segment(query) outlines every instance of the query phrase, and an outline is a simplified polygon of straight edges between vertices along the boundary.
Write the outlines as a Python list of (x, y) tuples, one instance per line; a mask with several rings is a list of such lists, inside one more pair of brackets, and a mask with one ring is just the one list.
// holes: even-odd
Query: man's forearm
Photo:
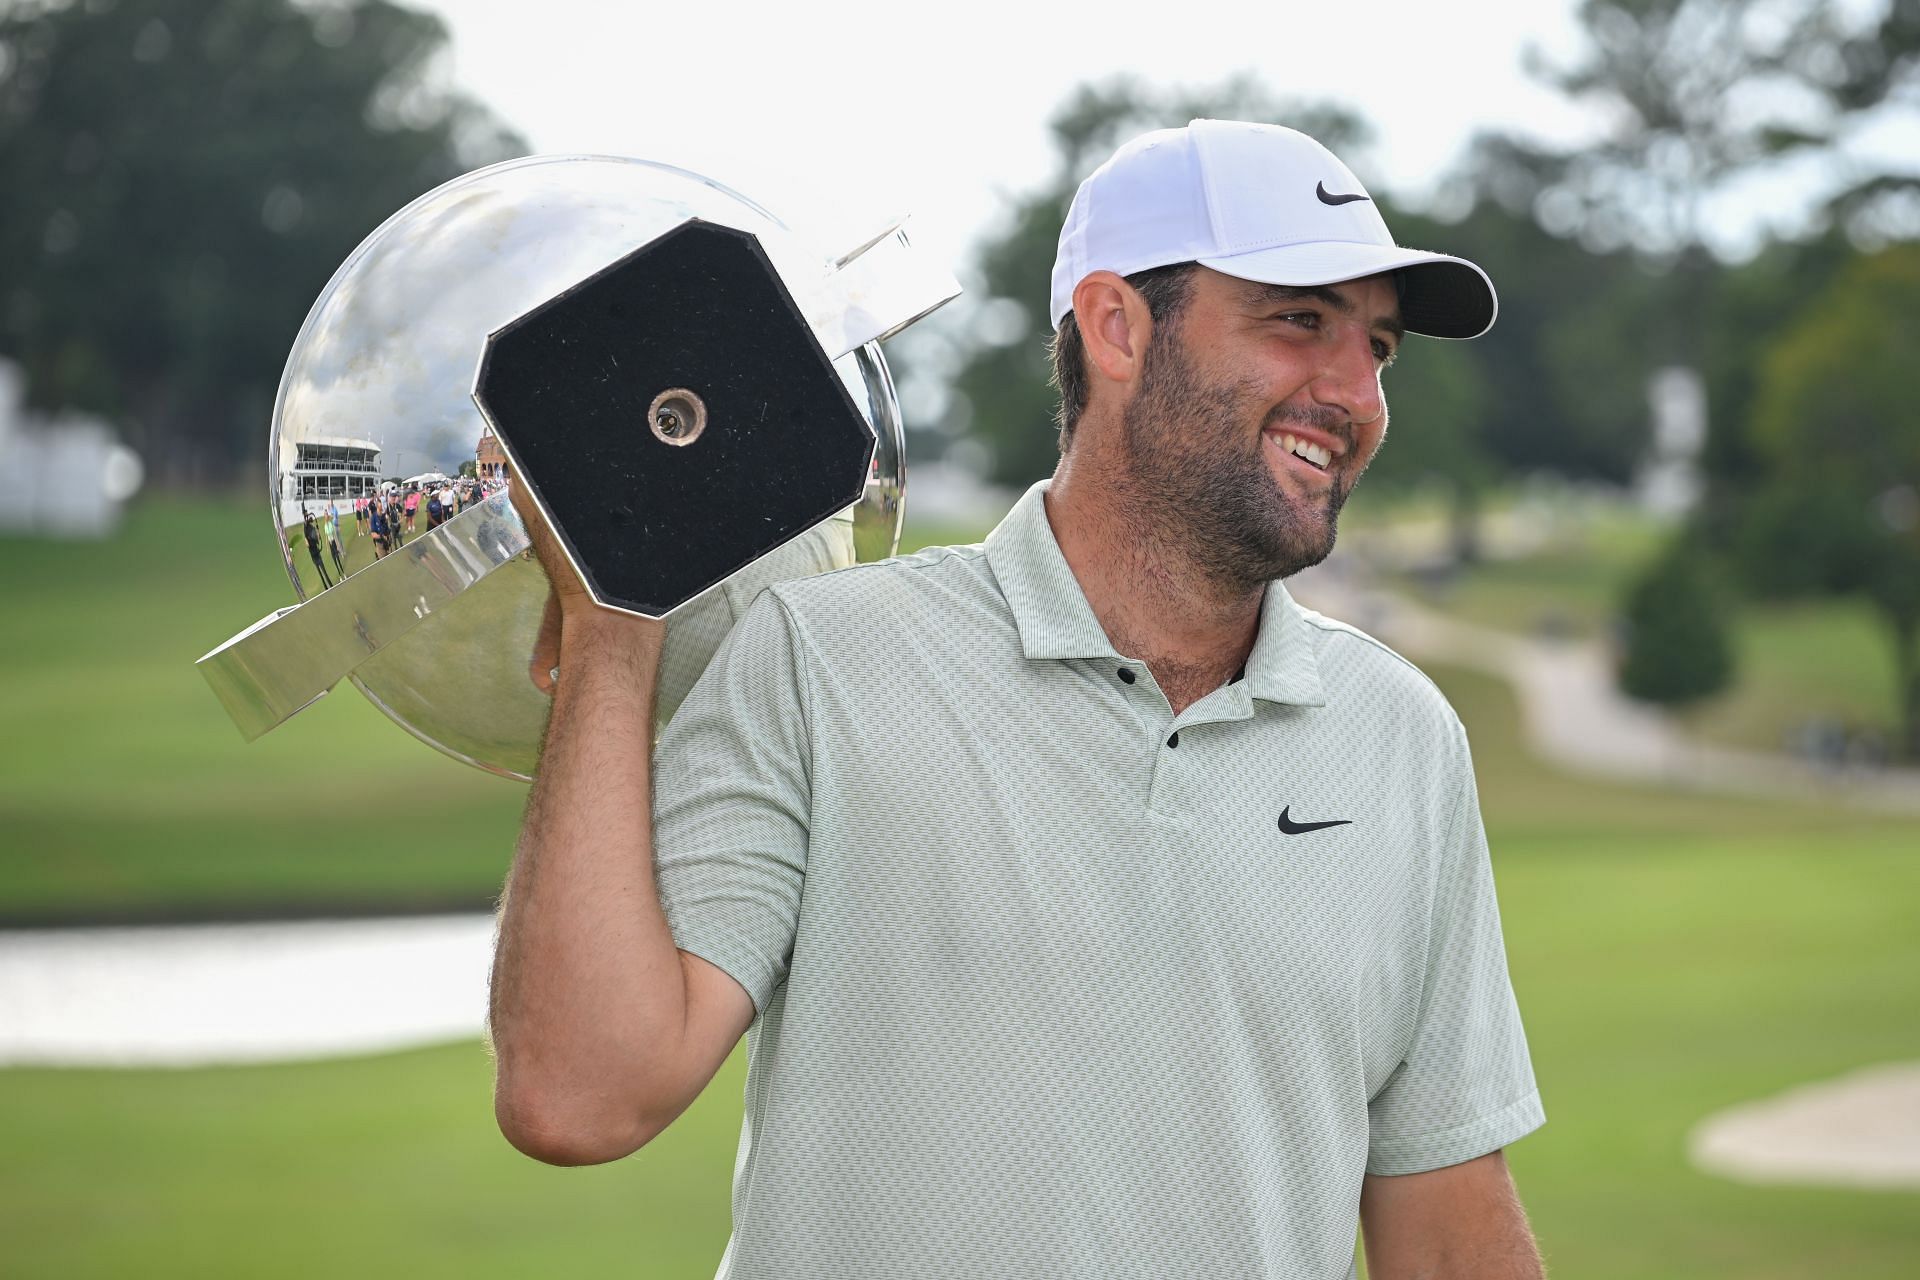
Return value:
[(673, 1087), (660, 1077), (680, 1059), (676, 1049), (687, 1020), (685, 975), (655, 887), (652, 859), (651, 760), (659, 628), (595, 608), (566, 619), (554, 707), (504, 898), (492, 984), (491, 1027), (497, 1063), (496, 1109), (507, 1137), (531, 1155), (564, 1164), (616, 1158), (641, 1145), (664, 1120), (648, 1115), (652, 1100)]
[(1418, 1174), (1393, 1177), (1367, 1176), (1363, 1186), (1360, 1209), (1369, 1276), (1374, 1280), (1542, 1280), (1545, 1268), (1501, 1151), (1463, 1163)]

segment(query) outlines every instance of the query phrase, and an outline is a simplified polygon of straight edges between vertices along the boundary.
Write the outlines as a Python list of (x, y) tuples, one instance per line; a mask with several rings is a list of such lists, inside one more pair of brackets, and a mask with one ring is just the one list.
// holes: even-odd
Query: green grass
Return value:
[(0, 831), (0, 916), (15, 920), (83, 914), (185, 914), (485, 903), (503, 876), (524, 791), (421, 747), (346, 685), (254, 745), (245, 744), (193, 666), (195, 658), (293, 597), (262, 504), (158, 501), (136, 506), (119, 535), (99, 544), (0, 539), (0, 650), (9, 656), (0, 680)]
[(1833, 720), (1852, 729), (1877, 731), (1888, 742), (1897, 740), (1897, 676), (1891, 639), (1886, 625), (1866, 601), (1853, 599), (1750, 605), (1741, 609), (1735, 636), (1738, 671), (1736, 688), (1687, 713), (1688, 730), (1707, 740), (1777, 750), (1784, 749), (1792, 733), (1811, 719)]
[(1503, 907), (1511, 966), (1550, 1117), (1547, 1129), (1514, 1147), (1510, 1158), (1556, 1276), (1625, 1280), (1912, 1275), (1920, 1257), (1920, 1195), (1745, 1186), (1691, 1171), (1684, 1159), (1686, 1132), (1708, 1112), (1869, 1063), (1920, 1059), (1920, 932), (1912, 927), (1920, 890), (1920, 825), (1798, 806), (1578, 783), (1541, 768), (1522, 752), (1511, 695), (1485, 676), (1441, 673), (1473, 739)]
[[(1617, 610), (1620, 586), (1656, 551), (1665, 535), (1664, 527), (1628, 511), (1575, 505), (1569, 513), (1552, 513), (1533, 508), (1529, 520), (1551, 521), (1544, 547), (1524, 558), (1487, 560), (1468, 567), (1438, 585), (1402, 576), (1392, 582), (1398, 589), (1423, 595), (1431, 605), (1478, 625), (1515, 632), (1591, 636), (1604, 635)], [(1489, 506), (1485, 519), (1490, 522), (1503, 520), (1511, 508)]]
[(617, 1275), (672, 1278), (711, 1276), (726, 1240), (728, 1193), (744, 1071), (736, 1060), (668, 1133), (636, 1157), (609, 1166), (561, 1171), (536, 1164), (508, 1148), (491, 1121), (489, 1061), (478, 1043), (394, 1055), (312, 1064), (213, 1070), (137, 1072), (25, 1070), (0, 1075), (0, 1276), (15, 1277), (411, 1277)]
[[(1509, 958), (1551, 1119), (1509, 1155), (1557, 1280), (1904, 1280), (1920, 1270), (1920, 1194), (1744, 1186), (1689, 1169), (1685, 1134), (1713, 1110), (1875, 1062), (1920, 1059), (1920, 824), (1778, 802), (1588, 784), (1550, 772), (1525, 754), (1508, 690), (1483, 676), (1438, 672), (1471, 732), (1505, 914)], [(335, 695), (252, 747), (244, 746), (190, 665), (196, 655), (289, 597), (256, 508), (150, 503), (116, 541), (87, 546), (0, 541), (0, 650), (10, 657), (0, 688), (0, 912), (222, 909), (487, 900), (504, 872), (523, 791), (420, 748), (353, 694)], [(737, 1056), (690, 1114), (640, 1156), (602, 1169), (553, 1171), (512, 1153), (493, 1131), (485, 1054), (472, 1045), (325, 1063), (192, 1071), (0, 1071), (0, 1276), (515, 1275), (602, 1272), (662, 1278), (710, 1275), (723, 1243), (742, 1076)]]
[[(1705, 741), (1760, 750), (1783, 751), (1792, 732), (1812, 720), (1835, 721), (1852, 729), (1875, 731), (1886, 741), (1896, 740), (1896, 671), (1889, 633), (1868, 602), (1853, 598), (1827, 598), (1786, 603), (1737, 601), (1730, 617), (1736, 664), (1733, 687), (1685, 712), (1686, 730)], [(1392, 585), (1463, 621), (1517, 633), (1593, 639), (1610, 635), (1627, 585), (1664, 543), (1666, 527), (1629, 511), (1586, 511), (1569, 519), (1538, 555), (1473, 564), (1439, 585), (1400, 575)]]

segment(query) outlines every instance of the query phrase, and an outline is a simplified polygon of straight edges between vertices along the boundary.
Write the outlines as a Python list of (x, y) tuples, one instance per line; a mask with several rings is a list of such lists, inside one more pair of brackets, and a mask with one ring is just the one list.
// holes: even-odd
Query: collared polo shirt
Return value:
[(1432, 682), (1374, 639), (1302, 608), (1272, 583), (1244, 675), (1174, 715), (1148, 667), (1109, 643), (1055, 541), (1037, 485), (982, 545), (939, 549), (772, 587), (754, 601), (664, 734), (656, 754), (656, 853), (661, 896), (678, 945), (733, 975), (756, 1005), (725, 1279), (1228, 1277), (1333, 1280), (1349, 1275), (1362, 1175), (1427, 1171), (1495, 1151), (1543, 1122), (1510, 985), (1465, 733)]

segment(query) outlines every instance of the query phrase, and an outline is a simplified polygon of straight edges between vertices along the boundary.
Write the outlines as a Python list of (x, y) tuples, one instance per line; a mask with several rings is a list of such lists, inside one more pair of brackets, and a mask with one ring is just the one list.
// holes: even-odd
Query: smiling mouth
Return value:
[(1282, 432), (1277, 435), (1277, 442), (1283, 451), (1302, 459), (1320, 471), (1327, 471), (1334, 455), (1331, 450), (1289, 433)]
[(1262, 433), (1264, 440), (1285, 456), (1284, 466), (1303, 469), (1307, 474), (1330, 480), (1335, 461), (1343, 454), (1290, 432), (1270, 429)]

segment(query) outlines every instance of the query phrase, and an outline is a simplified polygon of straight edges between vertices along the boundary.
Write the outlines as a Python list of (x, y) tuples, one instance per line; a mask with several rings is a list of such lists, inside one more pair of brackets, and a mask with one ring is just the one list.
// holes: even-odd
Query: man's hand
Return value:
[[(597, 608), (582, 580), (565, 553), (558, 538), (524, 484), (510, 466), (506, 470), (510, 502), (526, 528), (531, 546), (548, 579), (549, 589), (542, 621), (528, 665), (529, 677), (536, 686), (551, 697), (560, 665), (563, 632), (568, 616), (587, 618)], [(664, 629), (664, 624), (637, 620), (637, 630)]]
[(1544, 1280), (1544, 1268), (1501, 1151), (1480, 1158), (1429, 1172), (1399, 1176), (1366, 1176), (1359, 1208), (1370, 1280)]

